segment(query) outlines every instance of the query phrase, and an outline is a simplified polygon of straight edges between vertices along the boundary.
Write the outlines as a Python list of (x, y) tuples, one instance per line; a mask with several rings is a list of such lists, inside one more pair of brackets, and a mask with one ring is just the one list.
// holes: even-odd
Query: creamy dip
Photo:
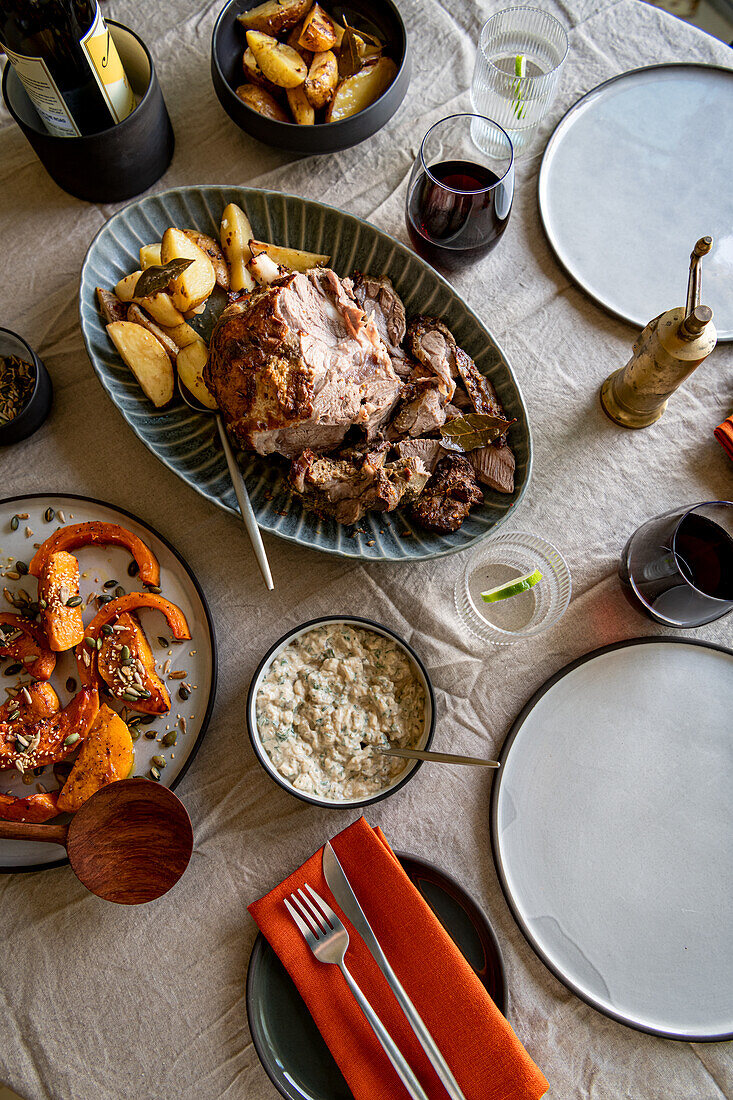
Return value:
[(425, 727), (425, 692), (410, 658), (396, 641), (372, 631), (345, 623), (331, 623), (312, 629), (291, 641), (275, 656), (261, 684), (256, 699), (257, 726), (261, 743), (279, 773), (300, 791), (335, 800), (368, 797), (391, 785), (411, 762), (381, 755), (372, 745), (417, 747)]

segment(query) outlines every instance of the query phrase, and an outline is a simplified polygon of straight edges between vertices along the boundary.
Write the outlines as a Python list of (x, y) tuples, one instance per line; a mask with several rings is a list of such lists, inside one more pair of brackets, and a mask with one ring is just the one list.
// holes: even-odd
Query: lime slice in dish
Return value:
[(534, 571), (498, 586), (480, 594), (483, 601), (489, 603), (501, 601), (518, 595), (531, 589), (542, 579), (543, 575), (538, 568)]

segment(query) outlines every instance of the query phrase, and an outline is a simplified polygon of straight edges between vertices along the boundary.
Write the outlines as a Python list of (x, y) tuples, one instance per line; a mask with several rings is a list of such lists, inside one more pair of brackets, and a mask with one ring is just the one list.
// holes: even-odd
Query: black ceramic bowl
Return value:
[(227, 114), (243, 130), (263, 143), (294, 153), (310, 155), (331, 153), (360, 143), (382, 128), (397, 110), (405, 96), (410, 78), (410, 62), (406, 28), (393, 0), (345, 0), (333, 5), (326, 0), (324, 6), (328, 12), (351, 14), (354, 23), (358, 28), (360, 16), (372, 24), (387, 45), (385, 52), (397, 64), (398, 72), (393, 82), (376, 102), (358, 114), (337, 122), (303, 126), (270, 120), (256, 112), (236, 96), (236, 88), (245, 82), (242, 59), (246, 44), (244, 29), (236, 20), (237, 15), (256, 6), (262, 0), (230, 0), (219, 15), (212, 34), (211, 63), (212, 79), (217, 96)]
[(16, 443), (28, 437), (39, 428), (46, 419), (51, 409), (53, 393), (53, 386), (45, 365), (29, 345), (19, 336), (10, 330), (0, 328), (0, 358), (15, 356), (31, 364), (35, 370), (35, 385), (23, 409), (15, 418), (6, 423), (0, 424), (0, 446)]
[(60, 137), (47, 131), (13, 67), (7, 62), (2, 79), (2, 91), (6, 106), (50, 175), (61, 188), (73, 196), (89, 202), (117, 202), (133, 197), (150, 187), (167, 169), (174, 152), (174, 135), (150, 53), (140, 38), (128, 28), (107, 18), (107, 24), (132, 87), (139, 101), (130, 115), (121, 122), (98, 133), (76, 137)]
[(389, 785), (363, 799), (331, 799), (298, 790), (285, 777), (280, 774), (261, 743), (256, 718), (256, 699), (261, 683), (273, 660), (284, 647), (295, 637), (328, 623), (340, 623), (357, 626), (396, 641), (409, 658), (419, 681), (423, 686), (425, 697), (425, 712), (424, 731), (416, 748), (429, 749), (434, 735), (436, 707), (433, 688), (425, 666), (410, 645), (390, 629), (374, 621), (354, 616), (329, 616), (309, 621), (289, 631), (270, 648), (261, 661), (250, 683), (247, 701), (247, 722), (250, 739), (255, 753), (260, 763), (273, 780), (286, 791), (302, 800), (318, 806), (335, 809), (350, 809), (375, 803), (399, 790), (413, 777), (421, 765), (421, 761), (405, 761), (406, 769)]

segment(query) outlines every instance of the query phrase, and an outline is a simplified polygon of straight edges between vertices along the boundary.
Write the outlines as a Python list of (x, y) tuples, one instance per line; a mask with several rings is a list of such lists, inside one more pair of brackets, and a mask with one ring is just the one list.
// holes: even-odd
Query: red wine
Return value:
[(123, 120), (134, 109), (134, 97), (117, 52), (101, 13), (97, 0), (0, 0), (0, 42), (47, 130), (57, 136), (76, 136), (96, 133)]
[[(733, 539), (721, 524), (695, 511), (686, 514), (672, 513), (648, 522), (631, 537), (622, 555), (619, 572), (625, 593), (632, 604), (665, 625), (698, 626), (711, 621), (733, 608)], [(710, 597), (724, 604), (713, 604)]]
[(494, 248), (507, 226), (512, 202), (511, 186), (483, 165), (463, 160), (450, 160), (430, 166), (429, 174), (424, 171), (417, 177), (408, 196), (407, 209), (407, 228), (414, 247), (428, 262), (451, 269), (476, 260)]

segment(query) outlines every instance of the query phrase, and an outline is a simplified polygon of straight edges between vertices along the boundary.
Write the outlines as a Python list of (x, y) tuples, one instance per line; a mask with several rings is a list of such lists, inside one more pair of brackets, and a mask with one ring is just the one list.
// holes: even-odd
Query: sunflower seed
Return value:
[(26, 686), (23, 686), (21, 692), (23, 696), (28, 704), (32, 704), (32, 698)]
[(16, 734), (16, 741), (21, 745), (22, 749), (26, 749), (29, 747), (30, 741), (20, 734)]
[(170, 673), (169, 678), (173, 680), (181, 680), (187, 678), (187, 672), (183, 670), (179, 670)]
[(151, 766), (149, 773), (152, 779), (156, 781), (160, 781), (160, 773), (156, 767)]
[(66, 518), (64, 513), (60, 508), (56, 514), (58, 519), (61, 524), (66, 524)]
[(16, 581), (20, 579), (20, 575), (17, 571), (9, 570), (3, 575), (8, 579), (12, 579), (10, 580)]
[(31, 603), (31, 598), (30, 594), (24, 589), (22, 588), (18, 590), (17, 597), (25, 603)]
[(97, 650), (100, 650), (102, 646), (102, 641), (101, 637), (100, 637), (96, 639), (95, 646)]

